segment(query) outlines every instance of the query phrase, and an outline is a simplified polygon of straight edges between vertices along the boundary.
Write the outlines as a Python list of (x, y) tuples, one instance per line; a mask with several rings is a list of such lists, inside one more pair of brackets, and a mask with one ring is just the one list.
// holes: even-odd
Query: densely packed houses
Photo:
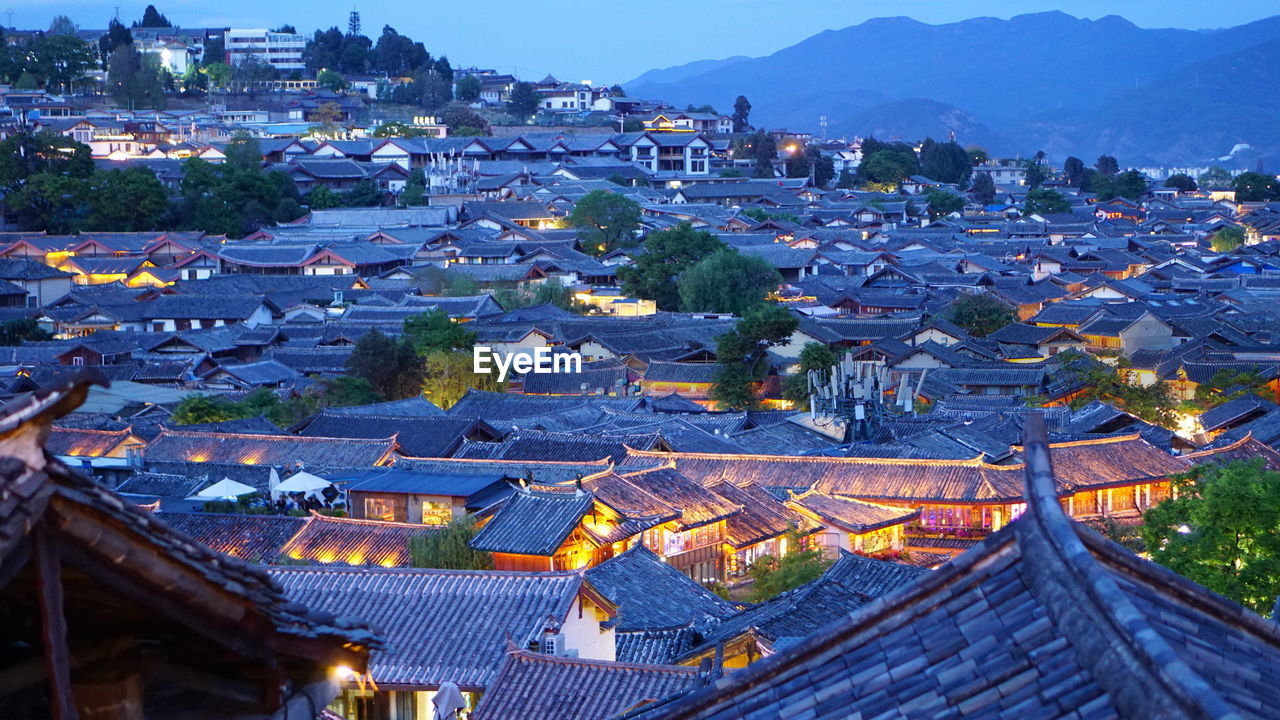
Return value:
[[(1028, 187), (991, 164), (996, 199), (983, 204), (957, 187), (916, 175), (877, 191), (819, 187), (808, 178), (742, 178), (719, 119), (688, 112), (631, 133), (526, 132), (505, 137), (262, 141), (262, 167), (282, 171), (303, 196), (372, 179), (390, 198), (419, 170), (428, 181), (426, 206), (316, 209), (237, 239), (200, 232), (5, 232), (0, 238), (0, 319), (16, 337), (0, 346), (0, 389), (13, 464), (0, 480), (0, 590), (15, 604), (66, 585), (68, 623), (96, 623), (127, 602), (111, 626), (131, 630), (156, 612), (140, 672), (101, 697), (163, 703), (137, 687), (189, 630), (208, 642), (182, 693), (230, 682), (244, 705), (293, 703), (292, 695), (258, 689), (265, 671), (346, 718), (430, 719), (439, 707), (463, 709), (471, 718), (758, 717), (1012, 713), (1123, 715), (1158, 694), (1163, 717), (1202, 716), (1225, 708), (1266, 717), (1271, 699), (1256, 686), (1280, 648), (1274, 627), (1068, 522), (1130, 524), (1175, 493), (1172, 479), (1202, 464), (1257, 457), (1280, 469), (1280, 205), (1152, 186), (1136, 200), (1106, 200), (1050, 179), (1067, 208), (1027, 210)], [(761, 352), (747, 410), (716, 401), (733, 313), (670, 311), (652, 297), (630, 297), (625, 279), (657, 232), (691, 228), (778, 273), (766, 295), (796, 326)], [(441, 336), (456, 328), (492, 351), (581, 358), (555, 375), (519, 370), (500, 383), (475, 380), (335, 401), (344, 380), (390, 371), (395, 352), (357, 373), (370, 337), (411, 354), (424, 326)], [(80, 694), (98, 649), (59, 646), (53, 606), (27, 604), (10, 640), (50, 650), (55, 692)], [(635, 204), (637, 230), (614, 250), (583, 245), (590, 230), (569, 220), (576, 206), (603, 192)], [(804, 553), (829, 563), (808, 582), (750, 602), (762, 566)], [(832, 372), (857, 387), (847, 399), (821, 374), (791, 392), (814, 345), (840, 356)], [(1006, 321), (987, 330), (952, 311), (979, 297)], [(1170, 406), (1152, 413), (1117, 388), (1168, 390)], [(261, 659), (247, 670), (223, 662), (226, 645)], [(1212, 237), (1239, 228), (1244, 244), (1215, 249)], [(65, 543), (60, 580), (47, 553)], [(937, 212), (939, 194), (957, 198), (960, 210)], [(429, 364), (430, 379), (469, 375)], [(216, 141), (197, 153), (218, 160)]]

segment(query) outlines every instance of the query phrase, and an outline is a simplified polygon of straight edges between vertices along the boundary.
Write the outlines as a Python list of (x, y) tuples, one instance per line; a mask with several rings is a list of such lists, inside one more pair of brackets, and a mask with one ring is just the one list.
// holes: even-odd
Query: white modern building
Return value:
[(251, 57), (255, 57), (281, 71), (304, 70), (303, 53), (306, 43), (305, 37), (299, 34), (274, 32), (266, 29), (229, 29), (225, 35), (225, 47), (227, 54), (227, 59), (230, 64), (239, 64)]

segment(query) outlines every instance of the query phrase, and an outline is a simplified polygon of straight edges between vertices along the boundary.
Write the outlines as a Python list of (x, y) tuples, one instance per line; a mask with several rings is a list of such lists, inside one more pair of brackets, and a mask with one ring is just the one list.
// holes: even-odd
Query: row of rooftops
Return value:
[[(969, 712), (991, 701), (942, 685), (923, 695), (895, 679), (894, 668), (914, 667), (917, 675), (942, 683), (954, 662), (965, 661), (970, 684), (1010, 688), (1007, 678), (1025, 675), (1036, 693), (1021, 693), (1025, 704), (1058, 708), (1094, 707), (1125, 713), (1155, 701), (1171, 708), (1169, 716), (1204, 716), (1181, 707), (1268, 708), (1270, 701), (1259, 678), (1280, 655), (1280, 635), (1272, 625), (1066, 520), (1057, 495), (1077, 477), (1094, 478), (1095, 447), (1114, 446), (1115, 463), (1134, 456), (1137, 438), (1053, 444), (1034, 415), (1018, 443), (1024, 456), (1017, 495), (1028, 503), (1023, 517), (934, 572), (844, 553), (820, 578), (761, 604), (744, 608), (719, 598), (639, 546), (584, 572), (465, 571), (356, 567), (273, 567), (269, 572), (271, 591), (257, 590), (266, 574), (241, 569), (240, 561), (281, 553), (291, 557), (390, 558), (414, 527), (336, 519), (141, 512), (126, 505), (113, 511), (142, 541), (160, 543), (162, 559), (195, 539), (189, 562), (217, 564), (212, 580), (237, 579), (237, 588), (294, 632), (359, 640), (369, 648), (369, 677), (385, 688), (437, 688), (446, 682), (486, 693), (475, 713), (482, 718), (518, 715), (539, 704), (538, 693), (577, 692), (573, 705), (609, 717), (718, 717), (718, 708), (755, 706), (764, 718), (783, 697), (802, 703), (811, 691), (874, 667), (893, 708), (923, 702), (932, 708)], [(579, 513), (595, 497), (625, 508), (637, 518), (658, 516), (674, 503), (697, 505), (705, 523), (761, 500), (750, 495), (720, 496), (739, 487), (725, 468), (771, 460), (679, 453), (651, 470), (600, 470), (580, 482), (519, 489), (505, 502), (559, 502)], [(567, 625), (589, 603), (599, 628), (617, 642), (611, 660), (548, 654), (541, 641)], [(55, 464), (54, 477), (83, 508), (101, 511), (109, 492)], [(742, 652), (773, 656), (713, 683), (719, 657)], [(851, 680), (840, 691), (849, 707), (884, 704), (883, 694)], [(947, 654), (931, 655), (918, 634), (925, 627), (951, 642)], [(1119, 655), (1132, 665), (1122, 683), (1103, 672)], [(154, 475), (133, 481), (157, 489), (174, 485), (175, 476)], [(1087, 637), (1074, 628), (1106, 622), (1115, 632)], [(718, 483), (682, 481), (694, 469), (715, 474)], [(1196, 696), (1178, 695), (1183, 682), (1204, 683)], [(505, 506), (483, 532), (520, 537), (495, 526)], [(1130, 685), (1140, 681), (1156, 688), (1137, 697)], [(201, 542), (233, 556), (214, 560)], [(832, 667), (831, 653), (857, 661)], [(710, 668), (693, 668), (701, 657), (711, 657)], [(554, 479), (548, 468), (538, 465), (539, 478)], [(755, 481), (761, 468), (741, 466)], [(965, 460), (948, 467), (986, 467)], [(636, 460), (652, 460), (653, 453), (636, 452)]]

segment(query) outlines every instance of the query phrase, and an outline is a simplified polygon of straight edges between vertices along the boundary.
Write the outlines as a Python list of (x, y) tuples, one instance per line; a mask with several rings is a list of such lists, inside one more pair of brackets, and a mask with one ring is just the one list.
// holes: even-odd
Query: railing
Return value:
[(905, 525), (904, 532), (908, 537), (929, 538), (935, 538), (984, 539), (993, 532), (990, 527), (970, 526), (930, 526), (921, 524), (917, 522), (912, 522)]

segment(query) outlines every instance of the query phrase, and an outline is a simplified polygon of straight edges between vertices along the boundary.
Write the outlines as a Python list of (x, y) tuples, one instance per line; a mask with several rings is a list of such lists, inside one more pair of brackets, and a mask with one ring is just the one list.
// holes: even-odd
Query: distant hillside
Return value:
[[(819, 115), (828, 116), (830, 134), (868, 135), (878, 126), (906, 137), (920, 129), (941, 133), (954, 128), (962, 142), (991, 143), (994, 151), (1031, 153), (1042, 147), (1056, 158), (1067, 152), (1096, 153), (1094, 143), (1111, 143), (1123, 162), (1197, 162), (1226, 153), (1235, 142), (1275, 143), (1272, 154), (1280, 147), (1266, 132), (1245, 131), (1261, 117), (1229, 124), (1218, 107), (1228, 100), (1238, 113), (1258, 114), (1275, 101), (1277, 63), (1268, 47), (1280, 38), (1280, 16), (1217, 32), (1139, 28), (1116, 15), (1090, 21), (1053, 11), (1008, 19), (978, 18), (945, 25), (929, 25), (906, 18), (885, 18), (819, 34), (769, 56), (716, 65), (700, 72), (678, 72), (676, 76), (648, 73), (625, 87), (634, 96), (728, 107), (739, 93), (752, 100), (754, 124), (817, 129)], [(1229, 74), (1229, 94), (1220, 79), (1210, 84), (1207, 73)], [(1164, 123), (1159, 133), (1137, 127)], [(1199, 86), (1195, 85), (1196, 67), (1203, 68)]]
[(1272, 170), (1280, 169), (1280, 124), (1275, 119), (1280, 112), (1280, 73), (1280, 40), (1273, 41), (1180, 67), (1142, 88), (1118, 95), (1099, 108), (1043, 115), (1028, 125), (1027, 141), (1051, 154), (1091, 157), (1104, 152), (1120, 157), (1144, 157), (1155, 163), (1174, 165), (1193, 159), (1205, 160), (1226, 156), (1237, 144), (1251, 147), (1234, 158), (1239, 166), (1252, 169), (1256, 160), (1262, 160)]
[(667, 68), (649, 70), (633, 80), (623, 84), (624, 89), (628, 89), (632, 86), (643, 86), (652, 84), (675, 83), (705, 73), (720, 69), (741, 61), (751, 59), (746, 56), (733, 56), (719, 60), (701, 60)]
[(829, 125), (829, 134), (873, 136), (886, 140), (914, 140), (927, 137), (946, 139), (952, 132), (967, 143), (973, 143), (989, 147), (1003, 142), (997, 133), (954, 106), (933, 100), (917, 98), (908, 98), (878, 104)]

